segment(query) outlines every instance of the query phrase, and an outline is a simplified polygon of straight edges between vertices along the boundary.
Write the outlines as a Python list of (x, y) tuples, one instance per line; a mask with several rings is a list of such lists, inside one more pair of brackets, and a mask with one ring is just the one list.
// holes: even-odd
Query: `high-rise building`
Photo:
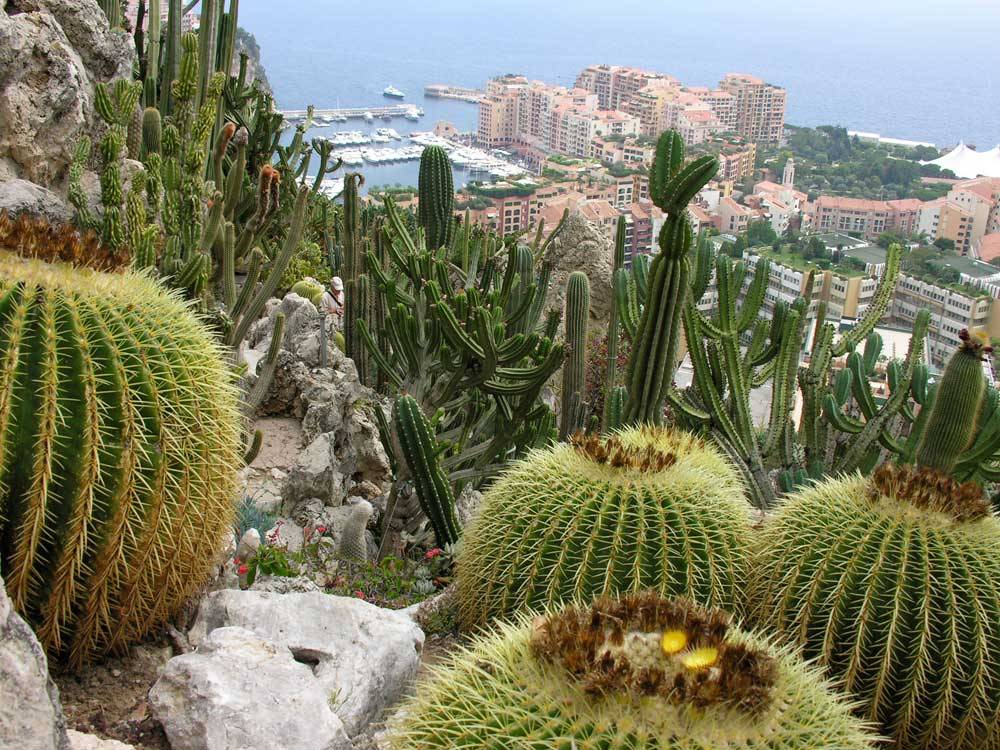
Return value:
[(736, 118), (736, 132), (747, 139), (766, 144), (779, 144), (783, 135), (786, 102), (786, 93), (785, 89), (771, 85), (759, 78), (747, 74), (729, 73), (721, 80), (719, 88), (733, 96)]
[(574, 87), (586, 90), (597, 95), (600, 107), (604, 109), (619, 109), (637, 92), (654, 84), (662, 86), (676, 86), (680, 83), (670, 76), (636, 68), (620, 66), (595, 65), (585, 68), (578, 77)]

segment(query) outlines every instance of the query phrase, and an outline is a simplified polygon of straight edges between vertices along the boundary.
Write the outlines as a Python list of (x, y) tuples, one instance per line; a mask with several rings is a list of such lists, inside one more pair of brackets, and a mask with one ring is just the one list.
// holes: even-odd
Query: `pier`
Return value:
[[(423, 110), (413, 104), (397, 104), (395, 105), (352, 108), (314, 108), (313, 113), (314, 120), (337, 120), (364, 119), (366, 114), (370, 114), (374, 118), (406, 118), (411, 120), (424, 114)], [(288, 121), (301, 121), (305, 119), (308, 113), (304, 108), (297, 110), (282, 110), (278, 112)]]
[(465, 101), (473, 103), (478, 103), (485, 95), (484, 91), (476, 89), (440, 84), (433, 84), (425, 86), (424, 93), (426, 97), (453, 99)]

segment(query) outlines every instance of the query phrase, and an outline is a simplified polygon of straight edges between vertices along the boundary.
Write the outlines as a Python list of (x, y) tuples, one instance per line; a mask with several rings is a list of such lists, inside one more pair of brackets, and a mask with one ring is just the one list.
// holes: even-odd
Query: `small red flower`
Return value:
[(442, 554), (442, 550), (439, 548), (432, 548), (425, 553), (425, 559), (433, 559), (437, 557)]
[(354, 592), (355, 597), (359, 598), (360, 599), (364, 599), (366, 598), (364, 592), (360, 590), (358, 590)]
[(247, 565), (243, 564), (239, 566), (238, 571), (239, 575), (245, 575), (247, 574), (249, 569)]
[(318, 526), (313, 530), (317, 533), (321, 534), (327, 531), (327, 527), (325, 526)]

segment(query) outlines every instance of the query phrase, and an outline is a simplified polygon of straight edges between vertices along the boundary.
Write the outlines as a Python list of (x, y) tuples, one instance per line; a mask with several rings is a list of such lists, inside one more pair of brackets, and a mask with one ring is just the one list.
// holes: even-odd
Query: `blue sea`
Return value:
[[(594, 63), (632, 65), (666, 72), (691, 85), (715, 85), (725, 72), (750, 72), (788, 89), (788, 123), (803, 125), (833, 124), (949, 146), (962, 140), (988, 150), (1000, 141), (1000, 0), (964, 0), (959, 5), (928, 0), (840, 0), (823, 4), (798, 0), (703, 0), (682, 3), (657, 0), (509, 0), (488, 3), (474, 0), (378, 0), (360, 3), (340, 0), (241, 0), (239, 21), (258, 38), (266, 70), (281, 108), (386, 105), (381, 91), (391, 83), (427, 112), (421, 123), (376, 121), (373, 127), (391, 126), (402, 133), (432, 129), (437, 120), (449, 120), (465, 131), (476, 128), (475, 104), (423, 98), (423, 87), (430, 82), (482, 87), (490, 77), (508, 72), (570, 86), (581, 68)], [(416, 163), (362, 167), (369, 185), (416, 182)], [(315, 136), (342, 130), (366, 130), (360, 120), (314, 132)]]

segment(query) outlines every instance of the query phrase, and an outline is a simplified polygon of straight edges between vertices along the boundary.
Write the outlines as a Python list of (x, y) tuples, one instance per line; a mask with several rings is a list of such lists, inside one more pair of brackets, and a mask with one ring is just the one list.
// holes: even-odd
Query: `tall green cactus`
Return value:
[(105, 15), (112, 30), (124, 28), (124, 18), (122, 13), (121, 0), (99, 0), (99, 4)]
[[(611, 394), (618, 386), (618, 351), (620, 332), (618, 304), (616, 299), (611, 308), (607, 336), (607, 358), (604, 385), (604, 407), (602, 415), (602, 431), (607, 433), (613, 416), (617, 426), (623, 414), (612, 414)], [(612, 291), (616, 295), (615, 281), (618, 275), (624, 268), (624, 256), (627, 224), (623, 215), (617, 220), (614, 248), (612, 276), (613, 286)]]
[(361, 232), (361, 208), (359, 189), (365, 179), (359, 174), (348, 174), (345, 178), (340, 233), (343, 250), (343, 260), (345, 291), (344, 330), (346, 355), (357, 362), (362, 353), (358, 323), (361, 318), (362, 307), (358, 292), (359, 277), (364, 273), (364, 257), (363, 238)]
[(223, 352), (181, 298), (149, 278), (122, 272), (111, 274), (0, 253), (0, 443), (0, 564), (13, 605), (27, 617), (51, 656), (65, 658), (75, 667), (144, 637), (175, 612), (208, 578), (217, 552), (232, 523), (241, 443), (236, 389)]
[(919, 465), (944, 472), (951, 473), (973, 441), (986, 386), (982, 362), (983, 357), (993, 351), (985, 334), (971, 334), (964, 328), (960, 333), (961, 345), (949, 361), (938, 386), (936, 398), (928, 420), (927, 426), (917, 452), (916, 461)]
[(418, 221), (425, 231), (428, 249), (436, 249), (450, 245), (454, 227), (454, 189), (451, 163), (445, 151), (439, 146), (430, 146), (425, 148), (421, 156), (418, 183)]
[(576, 270), (568, 277), (565, 301), (565, 342), (568, 354), (563, 366), (561, 415), (560, 416), (560, 439), (564, 440), (584, 427), (585, 408), (584, 399), (589, 317), (589, 280), (585, 273)]
[(438, 545), (443, 548), (458, 542), (460, 530), (455, 513), (455, 497), (449, 481), (438, 460), (438, 448), (433, 429), (422, 412), (418, 403), (411, 396), (403, 395), (396, 400), (394, 410), (394, 422), (403, 457), (414, 481), (421, 506), (432, 525)]
[(659, 139), (653, 164), (650, 170), (650, 198), (668, 215), (659, 236), (659, 252), (651, 266), (648, 292), (631, 350), (627, 370), (628, 403), (626, 409), (625, 422), (631, 424), (642, 423), (659, 424), (662, 419), (663, 409), (679, 360), (681, 317), (688, 295), (689, 254), (693, 238), (686, 206), (716, 172), (718, 167), (715, 157), (705, 156), (683, 166), (684, 147), (680, 135), (668, 130)]

